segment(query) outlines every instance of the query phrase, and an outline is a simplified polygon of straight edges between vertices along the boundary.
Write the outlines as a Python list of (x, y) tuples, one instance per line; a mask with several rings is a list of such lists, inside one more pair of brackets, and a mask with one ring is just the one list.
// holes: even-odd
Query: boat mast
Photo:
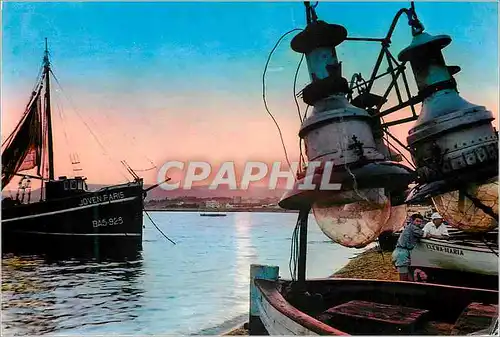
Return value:
[(54, 169), (53, 146), (52, 128), (51, 113), (50, 90), (50, 65), (48, 48), (47, 43), (47, 38), (45, 38), (45, 42), (44, 65), (45, 87), (46, 85), (45, 94), (45, 112), (47, 120), (48, 144), (48, 153), (49, 175), (49, 181), (54, 179)]

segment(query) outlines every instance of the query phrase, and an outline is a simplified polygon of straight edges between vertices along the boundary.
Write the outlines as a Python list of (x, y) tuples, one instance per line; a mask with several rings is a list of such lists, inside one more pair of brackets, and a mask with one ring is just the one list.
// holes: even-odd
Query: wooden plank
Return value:
[(468, 305), (462, 313), (457, 320), (452, 330), (451, 335), (464, 335), (475, 332), (481, 330), (486, 329), (491, 326), (496, 318), (498, 318), (498, 306), (493, 304), (489, 305), (485, 305), (481, 303), (474, 302)]
[(261, 315), (259, 308), (259, 303), (261, 300), (261, 296), (260, 291), (256, 287), (254, 282), (258, 279), (262, 279), (266, 280), (275, 281), (279, 278), (279, 266), (270, 266), (254, 264), (251, 264), (250, 269), (250, 300), (249, 323), (249, 335), (267, 335), (266, 330), (260, 317)]
[(319, 316), (320, 320), (328, 324), (339, 327), (352, 334), (360, 333), (381, 334), (401, 334), (414, 332), (422, 321), (429, 311), (427, 310), (363, 301), (354, 300), (329, 309)]

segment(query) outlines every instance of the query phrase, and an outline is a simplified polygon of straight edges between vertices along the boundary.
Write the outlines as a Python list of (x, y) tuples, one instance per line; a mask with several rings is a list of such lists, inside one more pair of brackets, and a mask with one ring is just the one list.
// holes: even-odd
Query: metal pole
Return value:
[(348, 41), (356, 41), (373, 42), (383, 42), (386, 40), (383, 38), (362, 38), (350, 37), (346, 37), (345, 40)]
[(307, 244), (307, 232), (308, 218), (310, 210), (310, 207), (300, 210), (299, 215), (299, 231), (300, 229), (299, 236), (299, 247), (298, 270), (298, 285), (300, 286), (305, 285), (306, 277), (306, 266)]
[[(410, 99), (403, 103), (380, 112), (373, 117), (383, 117), (391, 113), (404, 108), (408, 106), (420, 103), (424, 100), (421, 96), (417, 95), (410, 98)], [(418, 115), (413, 117), (418, 118)], [(393, 121), (396, 122), (401, 122), (399, 121)]]
[(45, 110), (47, 126), (48, 148), (49, 180), (54, 180), (55, 176), (54, 169), (53, 138), (52, 129), (51, 102), (50, 81), (50, 67), (49, 54), (47, 42), (47, 39), (45, 39), (44, 69), (45, 83), (46, 88), (45, 97)]

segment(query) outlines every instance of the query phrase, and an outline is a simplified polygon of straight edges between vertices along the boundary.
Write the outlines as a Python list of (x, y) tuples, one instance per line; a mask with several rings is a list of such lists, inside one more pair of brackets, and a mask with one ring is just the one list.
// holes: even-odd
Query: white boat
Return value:
[(412, 252), (411, 259), (411, 266), (414, 267), (453, 270), (457, 271), (488, 275), (498, 275), (498, 265), (499, 261), (498, 254), (498, 244), (492, 243), (482, 242), (475, 240), (457, 240), (452, 237), (448, 240), (432, 239), (422, 239), (415, 247)]

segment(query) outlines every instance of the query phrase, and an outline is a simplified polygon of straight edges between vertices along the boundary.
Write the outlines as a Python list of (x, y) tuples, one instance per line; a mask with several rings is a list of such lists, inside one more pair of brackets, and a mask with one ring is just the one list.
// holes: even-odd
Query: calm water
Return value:
[[(272, 264), (280, 266), (280, 273), (283, 278), (289, 278), (288, 266), (291, 238), (298, 214), (270, 213), (230, 213), (225, 217), (200, 217), (198, 213), (164, 212), (150, 212), (151, 216), (162, 230), (178, 244), (172, 246), (145, 218), (144, 241), (141, 257), (137, 261), (100, 263), (90, 262), (64, 261), (50, 264), (36, 257), (2, 258), (2, 334), (109, 334), (173, 334), (218, 333), (217, 326), (225, 328), (244, 319), (248, 313), (249, 267), (251, 263)], [(333, 244), (323, 235), (311, 216), (308, 237), (308, 277), (326, 277), (343, 266), (356, 251)]]

